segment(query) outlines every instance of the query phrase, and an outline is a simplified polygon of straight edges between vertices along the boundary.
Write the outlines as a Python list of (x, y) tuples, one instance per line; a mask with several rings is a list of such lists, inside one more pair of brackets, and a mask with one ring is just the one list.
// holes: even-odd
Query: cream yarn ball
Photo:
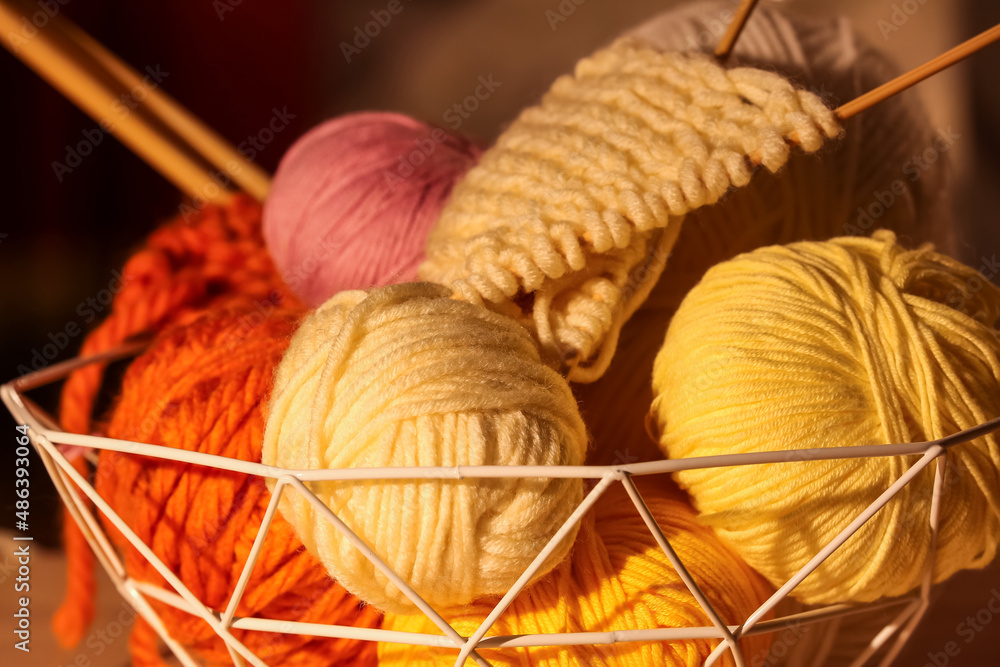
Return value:
[[(450, 292), (441, 286), (419, 283), (339, 293), (303, 320), (277, 370), (261, 460), (266, 464), (298, 469), (480, 465), (575, 465), (583, 462), (587, 435), (568, 385), (559, 374), (542, 364), (530, 335), (513, 321), (481, 307), (447, 298)], [(315, 494), (427, 602), (439, 609), (505, 593), (583, 498), (581, 479), (443, 479), (309, 483)], [(345, 588), (380, 610), (402, 613), (414, 611), (408, 599), (298, 493), (287, 490), (279, 508), (307, 546)], [(569, 552), (575, 532), (566, 537), (538, 576), (545, 574)]]

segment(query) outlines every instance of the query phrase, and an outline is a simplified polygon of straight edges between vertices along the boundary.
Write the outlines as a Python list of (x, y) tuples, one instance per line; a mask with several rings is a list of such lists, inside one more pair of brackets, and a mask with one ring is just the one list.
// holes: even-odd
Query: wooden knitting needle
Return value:
[(226, 173), (246, 192), (262, 202), (269, 190), (271, 182), (268, 173), (243, 156), (230, 144), (162, 90), (159, 86), (149, 88), (138, 73), (72, 22), (58, 14), (51, 19), (54, 26), (65, 34), (125, 87), (130, 90), (140, 87), (146, 90), (145, 99), (139, 103), (148, 107), (150, 114), (178, 135), (218, 170)]
[(721, 61), (725, 61), (729, 56), (752, 11), (757, 4), (758, 0), (741, 0), (733, 18), (728, 26), (715, 51), (715, 56)]
[[(100, 73), (100, 69), (86, 53), (75, 47), (60, 31), (36, 27), (8, 1), (0, 1), (0, 43), (98, 122), (115, 120), (111, 132), (138, 155), (188, 195), (220, 203), (228, 202), (232, 195), (215, 183), (209, 170), (197, 156), (184, 149), (183, 145), (164, 128), (135, 110), (123, 115), (120, 108), (120, 97), (125, 92)], [(25, 25), (33, 31), (25, 34)]]
[(910, 71), (837, 108), (834, 112), (838, 119), (845, 120), (949, 67), (988, 45), (1000, 40), (1000, 24), (991, 28)]

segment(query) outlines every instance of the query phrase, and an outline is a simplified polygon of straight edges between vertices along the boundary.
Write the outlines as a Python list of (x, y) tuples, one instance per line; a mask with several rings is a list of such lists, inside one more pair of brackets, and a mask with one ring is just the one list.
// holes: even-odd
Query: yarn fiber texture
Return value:
[[(941, 253), (954, 254), (955, 232), (950, 220), (951, 190), (948, 148), (947, 128), (933, 128), (916, 89), (902, 92), (845, 121), (841, 141), (826, 143), (814, 156), (793, 152), (784, 168), (776, 174), (761, 172), (748, 187), (732, 191), (718, 206), (704, 207), (690, 215), (703, 230), (690, 238), (701, 242), (677, 253), (668, 270), (697, 271), (695, 282), (709, 265), (764, 245), (868, 234), (880, 228), (889, 228), (911, 243), (933, 242)], [(773, 71), (820, 96), (831, 108), (841, 105), (903, 73), (887, 53), (869, 43), (844, 16), (803, 16), (771, 4), (756, 7), (727, 61), (730, 67), (753, 67)], [(682, 5), (658, 16), (629, 32), (629, 36), (659, 51), (710, 52), (716, 47), (719, 18), (736, 9), (730, 0), (712, 0)], [(917, 168), (915, 158), (932, 148), (937, 153), (927, 169)]]
[(420, 277), (447, 285), (466, 300), (504, 312), (531, 327), (549, 357), (571, 365), (570, 379), (593, 381), (608, 365), (621, 325), (649, 293), (675, 241), (684, 214), (715, 202), (731, 187), (746, 186), (752, 173), (751, 161), (775, 172), (788, 161), (792, 143), (811, 153), (841, 131), (833, 115), (817, 95), (796, 88), (781, 75), (749, 68), (725, 69), (709, 57), (657, 52), (625, 38), (577, 63), (574, 74), (559, 78), (538, 106), (526, 109), (458, 186), (429, 237)]
[[(653, 386), (663, 451), (672, 458), (745, 452), (930, 441), (1000, 416), (1000, 340), (994, 326), (1000, 311), (1000, 291), (972, 269), (926, 246), (906, 251), (891, 232), (880, 231), (871, 238), (852, 237), (763, 248), (712, 268), (686, 298), (672, 321), (654, 367)], [(911, 456), (794, 463), (687, 471), (676, 474), (703, 517), (747, 562), (776, 585), (786, 581), (920, 457)], [(929, 516), (935, 467), (926, 468), (792, 593), (803, 602), (867, 601), (906, 593), (920, 584), (931, 553)], [(948, 451), (945, 479), (933, 576), (938, 583), (962, 568), (982, 567), (993, 559), (1000, 536), (1000, 448), (993, 433)]]
[[(129, 366), (107, 428), (107, 436), (250, 461), (259, 461), (265, 421), (263, 407), (276, 369), (301, 312), (280, 310), (258, 322), (246, 308), (209, 314), (187, 326), (169, 330)], [(216, 612), (225, 611), (250, 551), (271, 496), (260, 477), (102, 449), (96, 474), (96, 489), (195, 596)], [(237, 616), (370, 627), (377, 627), (381, 617), (334, 582), (316, 559), (303, 548), (290, 525), (276, 515), (236, 611)], [(375, 651), (372, 642), (303, 636), (292, 634), (234, 630), (234, 635), (267, 664), (289, 666), (374, 665)], [(149, 599), (170, 634), (206, 666), (233, 664), (221, 638), (202, 619)], [(107, 520), (105, 526), (113, 541), (124, 553), (126, 570), (132, 578), (171, 588), (146, 560)], [(130, 644), (134, 666), (164, 666), (155, 637), (139, 634)]]
[[(556, 372), (542, 364), (531, 336), (513, 321), (478, 306), (448, 298), (450, 291), (441, 286), (418, 283), (340, 293), (303, 320), (277, 372), (262, 454), (264, 463), (295, 469), (480, 465), (572, 465), (583, 463), (587, 434), (568, 385)], [(315, 494), (433, 607), (464, 605), (481, 596), (504, 594), (583, 498), (580, 479), (511, 479), (444, 479), (310, 483)], [(299, 494), (285, 493), (280, 508), (308, 548), (346, 588), (380, 610), (413, 611), (412, 603)], [(565, 556), (571, 541), (567, 539), (538, 576), (542, 576)]]
[[(239, 302), (272, 309), (280, 305), (295, 307), (300, 302), (282, 281), (265, 246), (261, 230), (261, 206), (246, 195), (238, 195), (226, 206), (209, 205), (167, 221), (151, 234), (144, 244), (126, 263), (122, 270), (122, 289), (114, 296), (108, 316), (85, 339), (79, 354), (86, 356), (108, 351), (131, 338), (160, 331), (168, 326), (191, 321), (209, 309)], [(68, 431), (88, 433), (94, 401), (100, 386), (105, 364), (91, 364), (72, 373), (64, 386), (60, 407), (60, 421)]]
[[(268, 313), (279, 307), (295, 308), (299, 302), (280, 279), (265, 246), (261, 232), (261, 206), (247, 196), (238, 195), (226, 206), (207, 205), (169, 220), (157, 229), (123, 267), (121, 290), (114, 295), (108, 315), (86, 338), (79, 353), (82, 357), (112, 350), (132, 338), (154, 334), (170, 326), (192, 321), (210, 309), (242, 305), (259, 313)], [(63, 533), (68, 569), (66, 598), (53, 618), (54, 633), (63, 647), (72, 648), (83, 638), (93, 618), (96, 590), (93, 553), (67, 509), (64, 513)], [(59, 409), (60, 424), (70, 432), (91, 434), (94, 404), (101, 389), (106, 364), (90, 364), (73, 372), (63, 386)], [(83, 476), (90, 473), (80, 451), (65, 451), (68, 458)], [(139, 617), (135, 627), (152, 632)]]
[(264, 234), (277, 266), (288, 285), (311, 306), (319, 305), (340, 291), (415, 280), (428, 231), (438, 217), (455, 183), (479, 157), (479, 149), (467, 140), (400, 114), (380, 112), (363, 112), (344, 116), (324, 122), (301, 137), (282, 158), (264, 209)]
[[(614, 484), (584, 518), (570, 558), (550, 574), (521, 593), (488, 632), (488, 636), (591, 631), (598, 632), (675, 627), (712, 626), (652, 536), (621, 485)], [(674, 488), (663, 480), (640, 478), (635, 480), (644, 500), (667, 539), (724, 622), (738, 625), (772, 593), (767, 583), (721, 543), (711, 530), (698, 524), (695, 512)], [(684, 666), (701, 664), (718, 642), (712, 639), (666, 642), (643, 642), (596, 645), (493, 649), (480, 649), (480, 653), (498, 667), (645, 667), (649, 665)], [(383, 643), (378, 646), (380, 666), (443, 667), (453, 665), (458, 650)], [(462, 636), (471, 636), (495, 605), (496, 600), (479, 602), (444, 616)], [(423, 615), (400, 616), (388, 614), (383, 625), (390, 630), (437, 634), (441, 632)], [(746, 660), (766, 658), (770, 636), (758, 635), (740, 640)], [(718, 664), (733, 665), (731, 654), (728, 650)]]
[[(574, 387), (593, 438), (592, 463), (609, 463), (660, 458), (656, 444), (644, 434), (644, 415), (653, 397), (649, 385), (633, 379), (650, 376), (670, 319), (683, 298), (711, 266), (762, 246), (867, 234), (879, 228), (892, 229), (910, 246), (932, 241), (940, 251), (950, 255), (955, 247), (951, 210), (947, 142), (947, 128), (933, 128), (915, 89), (899, 94), (844, 122), (844, 135), (837, 141), (828, 142), (814, 154), (793, 151), (780, 171), (759, 170), (746, 186), (729, 190), (717, 203), (692, 210), (686, 218), (662, 274), (642, 307), (624, 324), (613, 364), (597, 382)], [(752, 13), (726, 65), (732, 67), (756, 67), (786, 76), (793, 84), (817, 93), (831, 108), (845, 103), (902, 73), (886, 54), (866, 41), (844, 17), (797, 16), (788, 9), (762, 3)], [(666, 52), (704, 52), (711, 55), (736, 5), (730, 0), (687, 3), (657, 16), (626, 34), (654, 49)], [(937, 157), (932, 167), (917, 173), (914, 158), (931, 148)]]

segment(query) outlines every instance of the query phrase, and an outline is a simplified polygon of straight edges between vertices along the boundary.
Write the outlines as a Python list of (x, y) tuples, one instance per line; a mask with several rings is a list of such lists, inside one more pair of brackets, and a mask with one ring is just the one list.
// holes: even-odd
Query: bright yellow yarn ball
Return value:
[[(659, 419), (662, 450), (671, 458), (763, 451), (930, 441), (1000, 416), (1000, 339), (994, 325), (1000, 312), (1000, 291), (972, 269), (927, 247), (906, 251), (888, 231), (866, 238), (844, 238), (763, 248), (713, 267), (687, 296), (672, 321), (654, 368), (654, 407)], [(785, 582), (897, 479), (918, 457), (909, 456), (777, 464), (687, 471), (677, 475), (707, 522), (753, 567), (777, 585)], [(867, 601), (904, 594), (920, 584), (930, 553), (929, 515), (935, 466), (929, 466), (792, 593), (804, 602)], [(994, 556), (1000, 537), (1000, 448), (992, 434), (949, 450), (933, 579), (941, 581), (960, 569), (985, 566)]]
[[(571, 556), (548, 576), (522, 592), (496, 622), (486, 636), (545, 633), (594, 632), (664, 628), (708, 627), (712, 624), (652, 536), (623, 487), (615, 483), (584, 518)], [(636, 478), (642, 497), (669, 542), (724, 622), (739, 625), (773, 592), (763, 579), (723, 545), (711, 530), (699, 524), (694, 510), (667, 480)], [(480, 649), (482, 656), (498, 667), (630, 667), (702, 665), (719, 640), (681, 640), (669, 642), (624, 642), (616, 644), (495, 649)], [(456, 660), (457, 650), (386, 643), (379, 644), (380, 667), (450, 667)], [(492, 609), (497, 600), (483, 601), (443, 616), (464, 637), (472, 634)], [(388, 615), (384, 618), (384, 629), (441, 635), (441, 631), (423, 615)], [(765, 633), (740, 640), (746, 664), (761, 664), (767, 658), (770, 636)], [(734, 665), (730, 651), (717, 664)]]
[[(338, 294), (302, 321), (277, 371), (261, 458), (266, 464), (299, 469), (481, 465), (574, 465), (583, 462), (587, 432), (564, 378), (542, 364), (530, 335), (516, 323), (483, 308), (448, 298), (450, 290), (430, 284), (408, 284)], [(309, 483), (316, 495), (424, 599), (437, 608), (466, 604), (478, 597), (505, 593), (582, 499), (582, 480), (509, 478), (333, 482)], [(279, 508), (305, 544), (343, 586), (377, 608), (393, 612), (415, 609), (398, 589), (297, 492), (286, 490)], [(570, 548), (568, 540), (538, 576), (555, 566)]]

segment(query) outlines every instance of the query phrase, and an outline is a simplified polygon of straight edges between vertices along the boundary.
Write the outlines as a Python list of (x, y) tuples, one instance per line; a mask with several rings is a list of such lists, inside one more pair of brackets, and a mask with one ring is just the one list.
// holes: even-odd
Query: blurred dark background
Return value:
[[(348, 62), (341, 43), (353, 41), (355, 29), (388, 4), (384, 0), (249, 2), (238, 0), (166, 3), (143, 0), (63, 0), (49, 3), (27, 2), (33, 12), (53, 6), (138, 70), (151, 66), (167, 73), (162, 87), (235, 145), (266, 126), (276, 108), (296, 116), (254, 159), (271, 172), (294, 139), (324, 118), (354, 109), (394, 109), (440, 125), (444, 111), (473, 91), (480, 75), (491, 75), (502, 85), (459, 129), (486, 144), (524, 107), (540, 97), (555, 76), (570, 69), (575, 61), (629, 27), (676, 3), (659, 0), (562, 0), (572, 11), (554, 29), (546, 12), (560, 10), (560, 0), (400, 0), (403, 10)], [(86, 331), (100, 321), (86, 322), (77, 307), (107, 287), (128, 256), (157, 224), (176, 214), (182, 197), (175, 187), (109, 135), (70, 172), (57, 173), (53, 163), (66, 163), (67, 147), (75, 145), (98, 125), (8, 52), (0, 51), (0, 127), (3, 131), (0, 182), (8, 207), (0, 216), (0, 382), (14, 377), (72, 321)], [(963, 138), (949, 154), (958, 184), (955, 211), (960, 239), (960, 258), (974, 265), (1000, 251), (1000, 130), (1000, 44), (919, 87), (938, 127), (954, 126)], [(920, 9), (887, 38), (878, 27), (898, 3), (889, 0), (797, 1), (782, 2), (789, 10), (817, 14), (839, 11), (908, 70), (1000, 20), (1000, 5), (992, 0), (910, 1)], [(36, 460), (32, 476), (32, 534), (46, 546), (58, 545), (58, 500)], [(13, 460), (14, 424), (3, 410), (0, 448), (12, 453), (4, 458), (4, 475)], [(954, 665), (1000, 664), (1000, 648), (979, 658), (970, 650), (951, 660)], [(13, 496), (5, 492), (0, 510), (0, 526), (13, 526)], [(57, 386), (32, 393), (41, 404), (55, 409)], [(960, 605), (941, 620), (946, 638), (964, 612)], [(84, 338), (82, 334), (65, 343), (58, 359), (72, 358)], [(996, 567), (991, 580), (1000, 586)]]

